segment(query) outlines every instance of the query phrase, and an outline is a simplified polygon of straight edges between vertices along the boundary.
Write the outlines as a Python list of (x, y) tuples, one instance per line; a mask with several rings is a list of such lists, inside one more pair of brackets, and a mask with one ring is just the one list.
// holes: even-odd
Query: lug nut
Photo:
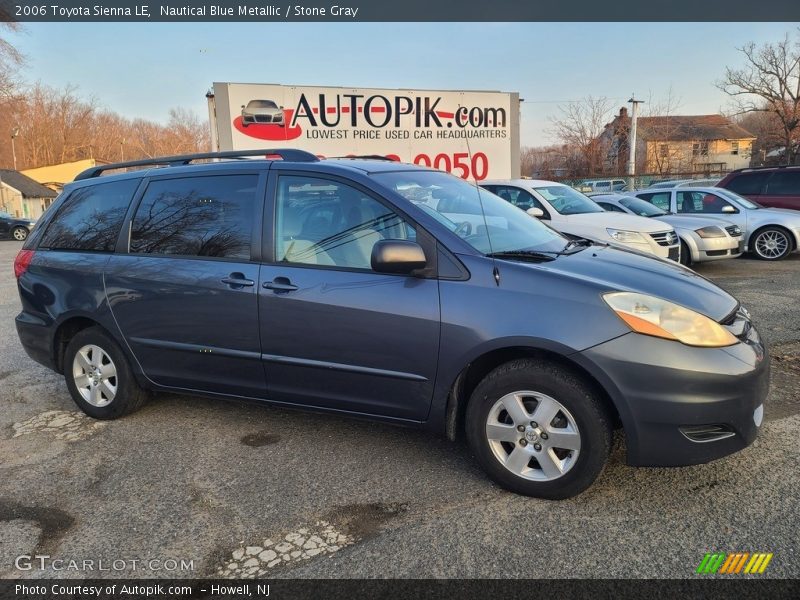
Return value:
[(520, 432), (524, 432), (525, 430), (525, 426), (523, 425), (519, 425), (517, 428), (518, 431)]
[(527, 442), (524, 438), (520, 440), (520, 445), (524, 447), (525, 446), (526, 446), (528, 442)]
[(538, 443), (534, 445), (534, 449), (537, 451), (540, 451), (542, 448), (542, 446)]
[(533, 428), (537, 428), (538, 426), (536, 422), (531, 420), (530, 425)]
[(540, 439), (547, 440), (548, 438), (548, 434), (544, 432), (542, 432), (540, 436), (542, 438)]

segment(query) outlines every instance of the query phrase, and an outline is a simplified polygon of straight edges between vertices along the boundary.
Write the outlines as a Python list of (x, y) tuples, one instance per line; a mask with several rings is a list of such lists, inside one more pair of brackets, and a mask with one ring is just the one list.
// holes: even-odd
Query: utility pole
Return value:
[(637, 128), (638, 106), (644, 102), (636, 99), (634, 93), (627, 102), (632, 104), (631, 119), (631, 125), (629, 137), (629, 160), (627, 165), (628, 185), (628, 189), (631, 191), (635, 189), (635, 175)]
[(11, 132), (11, 141), (13, 161), (13, 165), (15, 172), (17, 169), (17, 159), (15, 149), (15, 139), (19, 133), (19, 127), (14, 127)]

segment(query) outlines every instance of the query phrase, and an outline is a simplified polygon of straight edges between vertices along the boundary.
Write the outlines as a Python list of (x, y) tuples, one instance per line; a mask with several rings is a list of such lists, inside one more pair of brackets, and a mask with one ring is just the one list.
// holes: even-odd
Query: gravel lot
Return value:
[[(593, 488), (575, 499), (555, 503), (512, 495), (491, 484), (478, 469), (466, 447), (423, 432), (327, 416), (184, 396), (159, 396), (138, 413), (117, 422), (97, 423), (78, 414), (61, 377), (28, 359), (18, 341), (13, 321), (20, 308), (11, 266), (20, 243), (0, 241), (0, 482), (0, 577), (107, 577), (228, 576), (263, 573), (267, 577), (690, 577), (707, 550), (774, 552), (766, 577), (799, 577), (797, 519), (800, 509), (798, 428), (800, 417), (800, 255), (775, 265), (742, 258), (699, 266), (697, 270), (737, 296), (750, 309), (773, 354), (773, 383), (763, 432), (755, 444), (741, 453), (707, 465), (677, 469), (636, 469), (624, 466), (619, 436), (610, 464)], [(23, 554), (46, 554), (67, 561), (125, 561), (121, 571), (16, 570), (13, 559)], [(193, 571), (173, 570), (167, 560), (193, 561)]]

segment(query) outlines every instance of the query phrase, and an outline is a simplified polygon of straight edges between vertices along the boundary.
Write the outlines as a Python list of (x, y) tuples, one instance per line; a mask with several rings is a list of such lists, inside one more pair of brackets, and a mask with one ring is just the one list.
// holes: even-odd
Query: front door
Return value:
[(417, 230), (382, 202), (355, 185), (332, 179), (276, 173), (275, 196), (274, 221), (274, 261), (261, 267), (259, 308), (263, 355), (270, 399), (342, 410), (423, 421), (428, 415), (436, 375), (440, 324), (438, 280), (406, 276), (381, 274), (371, 271), (370, 258), (373, 245), (380, 239), (417, 240)]
[(253, 172), (236, 174), (184, 177), (162, 177), (149, 182), (131, 223), (130, 252), (113, 254), (106, 271), (106, 291), (113, 314), (124, 336), (147, 377), (159, 385), (194, 390), (263, 398), (265, 391), (264, 373), (261, 366), (257, 302), (258, 262), (250, 259), (253, 240), (260, 234), (253, 228), (262, 216), (264, 178)]

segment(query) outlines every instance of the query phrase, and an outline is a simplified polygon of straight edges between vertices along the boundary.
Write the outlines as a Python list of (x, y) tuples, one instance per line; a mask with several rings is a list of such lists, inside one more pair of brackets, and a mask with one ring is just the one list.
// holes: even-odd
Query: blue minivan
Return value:
[(322, 160), (304, 151), (280, 149), (171, 157), (94, 167), (71, 182), (34, 228), (13, 264), (23, 309), (15, 321), (22, 344), (33, 359), (63, 374), (74, 401), (88, 416), (110, 420), (137, 410), (152, 391), (178, 392), (320, 410), (432, 429), (453, 439), (464, 433), (479, 463), (493, 480), (515, 492), (552, 499), (574, 496), (592, 484), (608, 461), (613, 429), (622, 428), (631, 465), (690, 465), (715, 459), (747, 447), (757, 435), (768, 390), (769, 358), (747, 311), (730, 295), (681, 265), (587, 240), (570, 240), (491, 193), (443, 172), (377, 159)]

